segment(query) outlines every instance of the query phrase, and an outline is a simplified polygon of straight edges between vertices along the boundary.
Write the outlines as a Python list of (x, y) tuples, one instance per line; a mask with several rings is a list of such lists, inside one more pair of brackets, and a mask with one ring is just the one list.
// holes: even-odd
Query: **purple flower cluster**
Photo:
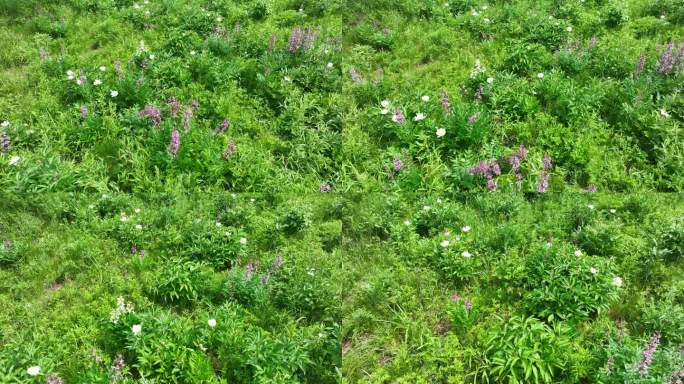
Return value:
[(314, 43), (320, 31), (320, 26), (316, 29), (308, 28), (304, 31), (302, 41), (302, 49), (305, 50), (309, 50), (314, 47)]
[(273, 33), (270, 37), (268, 47), (268, 51), (270, 54), (274, 50), (276, 42), (276, 35), (274, 34)]
[(487, 179), (487, 186), (488, 190), (493, 191), (497, 190), (497, 186), (494, 177), (501, 175), (501, 170), (497, 160), (485, 161), (483, 160), (478, 163), (478, 165), (474, 166), (469, 169), (469, 173), (472, 175), (481, 174)]
[(295, 27), (291, 32), (289, 37), (288, 46), (288, 51), (290, 52), (294, 52), (298, 50), (301, 46), (302, 44), (303, 30), (299, 27)]
[(471, 126), (478, 120), (478, 115), (477, 113), (473, 113), (469, 118), (466, 125)]
[[(278, 255), (275, 258), (271, 267), (266, 269), (266, 270), (261, 277), (260, 282), (262, 286), (267, 284), (270, 278), (270, 276), (278, 271), (282, 264), (282, 256)], [(247, 264), (244, 276), (244, 280), (250, 280), (258, 273), (260, 265), (259, 259), (251, 261)]]
[(484, 91), (484, 86), (481, 84), (480, 84), (475, 94), (475, 99), (476, 101), (480, 101), (482, 100), (482, 96)]
[(446, 114), (450, 114), (452, 110), (452, 109), (448, 95), (448, 93), (444, 90), (443, 90), (440, 95), (440, 102), (444, 111)]
[(517, 152), (510, 156), (507, 160), (510, 165), (511, 165), (511, 169), (515, 175), (517, 188), (520, 189), (521, 183), (522, 185), (523, 176), (520, 170), (520, 166), (521, 162), (525, 159), (529, 151), (521, 144)]
[(10, 151), (11, 147), (11, 143), (9, 135), (5, 133), (1, 133), (3, 134), (0, 134), (0, 151), (6, 153)]
[(223, 159), (227, 160), (235, 153), (236, 149), (236, 145), (233, 139), (231, 137), (228, 142), (227, 146), (224, 152), (223, 153)]
[(537, 192), (542, 193), (546, 192), (548, 188), (548, 172), (552, 166), (552, 160), (548, 154), (545, 154), (542, 161), (543, 165), (543, 169), (540, 176), (540, 182), (537, 188)]
[(85, 75), (85, 72), (81, 69), (79, 72), (79, 77), (77, 81), (77, 84), (80, 86), (84, 86), (86, 82), (87, 79)]
[(113, 364), (111, 368), (112, 372), (112, 381), (116, 381), (122, 378), (123, 376), (123, 369), (124, 369), (126, 365), (123, 357), (122, 354), (118, 353), (115, 358), (113, 362)]
[(659, 60), (657, 71), (661, 74), (669, 74), (676, 70), (676, 65), (679, 61), (680, 70), (684, 65), (684, 42), (680, 43), (678, 48), (675, 53), (675, 45), (674, 41), (670, 41), (661, 56)]
[(642, 354), (642, 358), (639, 364), (638, 369), (641, 376), (646, 375), (650, 366), (652, 362), (653, 355), (658, 346), (660, 342), (660, 332), (656, 331), (652, 336)]
[(64, 379), (59, 376), (55, 374), (50, 374), (47, 379), (46, 384), (64, 384)]
[(171, 138), (169, 146), (169, 151), (174, 158), (177, 154), (179, 150), (180, 144), (180, 134), (176, 128), (174, 127), (171, 134)]
[(355, 68), (351, 68), (350, 71), (350, 75), (353, 81), (357, 83), (361, 82), (362, 80), (361, 76)]
[(643, 72), (645, 65), (646, 56), (643, 54), (641, 54), (637, 62), (635, 70), (635, 76), (638, 76)]
[(395, 107), (392, 119), (392, 121), (398, 124), (403, 124), (405, 121), (405, 117), (403, 113), (400, 109), (396, 108)]
[(40, 48), (39, 49), (39, 56), (41, 60), (42, 61), (46, 61), (49, 57), (47, 50), (43, 47), (42, 47)]
[(82, 119), (86, 119), (88, 117), (89, 113), (87, 106), (83, 105), (81, 105), (79, 109), (80, 115)]
[(596, 46), (597, 40), (597, 39), (596, 35), (593, 35), (589, 41), (588, 44), (587, 48), (590, 50), (592, 49)]
[(225, 133), (230, 126), (230, 120), (226, 118), (226, 119), (223, 120), (219, 127), (217, 131), (217, 134), (221, 134)]
[[(469, 312), (472, 308), (472, 303), (469, 299), (465, 298), (463, 300), (464, 309)], [(454, 292), (450, 297), (451, 302), (456, 303), (460, 301), (461, 299), (458, 294)]]
[(324, 193), (328, 192), (331, 190), (331, 186), (327, 183), (321, 183), (319, 186), (319, 192)]
[(404, 166), (404, 164), (402, 160), (398, 157), (395, 157), (393, 161), (393, 168), (395, 172), (398, 172), (402, 170)]
[(168, 100), (167, 102), (170, 108), (170, 113), (172, 117), (172, 118), (176, 118), (179, 111), (181, 107), (181, 105), (179, 101), (175, 96), (171, 96)]
[(151, 104), (147, 104), (144, 109), (139, 112), (139, 116), (142, 118), (147, 118), (152, 125), (158, 126), (161, 122), (162, 117), (160, 109), (156, 106)]

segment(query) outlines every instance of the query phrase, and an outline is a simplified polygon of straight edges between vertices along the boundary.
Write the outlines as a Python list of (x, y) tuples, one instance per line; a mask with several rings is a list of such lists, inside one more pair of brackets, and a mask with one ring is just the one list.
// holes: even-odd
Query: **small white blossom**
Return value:
[(539, 79), (543, 79), (544, 77), (544, 73), (541, 73), (541, 72), (537, 74), (537, 76)]
[(21, 157), (17, 156), (12, 156), (10, 160), (9, 161), (9, 165), (12, 166), (16, 166), (19, 162), (21, 159)]
[(426, 116), (421, 112), (419, 112), (415, 115), (414, 120), (415, 121), (419, 121), (424, 120)]
[(591, 273), (595, 275), (596, 273), (597, 275), (598, 271), (596, 268), (592, 267), (591, 266), (590, 271)]
[(442, 241), (441, 241), (440, 245), (445, 248), (449, 246), (450, 243), (449, 240), (444, 240)]
[(291, 78), (287, 76), (284, 76), (284, 81), (289, 82), (291, 81)]
[(469, 258), (472, 256), (471, 253), (467, 252), (469, 251), (464, 251), (460, 254), (464, 257)]
[(426, 211), (431, 209), (431, 207), (427, 205), (424, 205), (423, 208), (423, 210), (427, 210)]
[(617, 287), (621, 287), (623, 283), (623, 282), (622, 278), (615, 276), (612, 280), (612, 284)]
[(141, 324), (134, 324), (131, 329), (133, 334), (135, 335), (139, 335), (141, 332), (142, 328)]
[(665, 109), (661, 108), (659, 112), (660, 112), (660, 115), (666, 118), (669, 118), (670, 116), (670, 115)]
[(387, 108), (389, 105), (389, 101), (387, 100), (382, 100), (381, 103), (380, 103), (383, 108)]
[(436, 136), (441, 138), (441, 137), (445, 136), (446, 132), (447, 131), (443, 128), (438, 128), (435, 133), (436, 133)]
[(478, 12), (474, 10), (472, 12), (472, 16), (478, 16)]
[(106, 67), (104, 66), (100, 66), (99, 69), (101, 72), (105, 72), (106, 71)]
[(190, 55), (196, 55), (196, 51), (192, 50), (190, 51)]
[(139, 208), (135, 208), (134, 211), (136, 213), (140, 213), (141, 211), (141, 209)]
[(466, 225), (467, 226), (462, 227), (462, 232), (466, 233), (470, 231), (471, 229), (471, 227)]
[(431, 98), (427, 95), (425, 95), (421, 97), (421, 100), (424, 102), (428, 102), (430, 99)]
[(214, 327), (217, 325), (217, 321), (216, 320), (212, 318), (207, 321), (208, 325), (213, 328)]
[(151, 60), (154, 60), (156, 56), (154, 54), (150, 54), (149, 57)]
[(136, 229), (141, 230), (143, 229), (143, 226), (140, 224), (136, 224), (135, 227)]
[(387, 108), (382, 108), (384, 109), (381, 109), (380, 113), (383, 115), (385, 115), (389, 112)]
[(239, 241), (240, 243), (240, 244), (244, 245), (247, 244), (247, 238), (243, 237), (241, 237)]
[(27, 369), (27, 374), (31, 376), (35, 376), (39, 375), (41, 370), (40, 366), (32, 366)]
[(610, 209), (610, 213), (616, 213), (616, 209)]
[(404, 223), (404, 225), (408, 226), (412, 224), (411, 223), (410, 220), (405, 220)]
[(98, 86), (102, 84), (102, 81), (100, 79), (96, 79), (93, 81), (93, 85)]
[(328, 69), (332, 69), (334, 66), (335, 65), (331, 62), (328, 62), (326, 66), (327, 66)]
[(571, 26), (568, 26), (566, 29), (567, 32), (572, 32), (572, 30), (573, 30)]
[(595, 207), (593, 204), (589, 204), (588, 207), (588, 208), (593, 210)]
[(581, 256), (582, 256), (582, 251), (580, 250), (576, 250), (574, 253), (574, 255), (578, 257)]
[(119, 93), (117, 92), (119, 91), (114, 90), (110, 90), (110, 96), (113, 98), (117, 97)]
[(10, 124), (10, 122), (6, 120), (4, 120), (1, 124), (0, 122), (0, 126), (2, 126), (4, 128), (8, 127)]

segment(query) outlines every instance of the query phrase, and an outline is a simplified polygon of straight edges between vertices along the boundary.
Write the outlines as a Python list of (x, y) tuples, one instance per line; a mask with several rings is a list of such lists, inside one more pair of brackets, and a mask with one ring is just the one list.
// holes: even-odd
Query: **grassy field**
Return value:
[(0, 0), (0, 383), (312, 383), (423, 384), (432, 383), (681, 383), (684, 378), (684, 30), (683, 0), (540, 0), (536, 1), (420, 0)]

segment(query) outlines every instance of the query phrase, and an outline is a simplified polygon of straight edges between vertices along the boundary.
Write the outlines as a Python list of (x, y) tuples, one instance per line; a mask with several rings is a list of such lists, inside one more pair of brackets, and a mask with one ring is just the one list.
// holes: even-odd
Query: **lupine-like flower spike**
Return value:
[(176, 128), (174, 127), (171, 134), (171, 138), (169, 146), (169, 151), (174, 158), (177, 154), (179, 150), (180, 144), (180, 134)]
[(638, 369), (641, 376), (646, 375), (652, 362), (653, 355), (658, 346), (660, 342), (660, 332), (655, 332), (652, 336), (645, 348), (642, 354), (642, 358), (639, 364)]

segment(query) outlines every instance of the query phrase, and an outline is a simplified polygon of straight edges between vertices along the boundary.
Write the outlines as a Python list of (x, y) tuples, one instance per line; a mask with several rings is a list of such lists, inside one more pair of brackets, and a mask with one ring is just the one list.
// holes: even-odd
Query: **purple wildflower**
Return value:
[(501, 174), (500, 166), (496, 160), (490, 161), (481, 161), (475, 166), (469, 168), (469, 172), (471, 175), (482, 174), (487, 180), (487, 186), (488, 190), (493, 191), (497, 190), (497, 185), (494, 177)]
[(460, 299), (459, 295), (455, 292), (450, 296), (451, 303), (452, 302), (458, 302)]
[(450, 102), (447, 91), (443, 90), (440, 95), (440, 102), (445, 113), (448, 114), (452, 111)]
[(270, 277), (270, 271), (266, 271), (262, 276), (261, 280), (260, 281), (260, 285), (262, 285), (262, 286), (267, 284)]
[(467, 122), (468, 126), (472, 126), (478, 119), (478, 115), (477, 113), (473, 113), (469, 118)]
[(320, 25), (317, 30), (311, 29), (312, 28), (307, 28), (304, 32), (303, 36), (302, 47), (303, 50), (308, 50), (312, 48), (319, 31), (320, 31)]
[(121, 378), (123, 373), (124, 372), (122, 372), (125, 366), (126, 365), (123, 357), (122, 354), (118, 353), (115, 358), (113, 362), (113, 366), (111, 367), (112, 371), (112, 380), (115, 381)]
[(43, 61), (47, 60), (49, 55), (48, 54), (47, 50), (43, 47), (42, 47), (40, 48), (39, 49), (39, 56), (41, 60), (42, 61)]
[(236, 145), (233, 139), (231, 137), (228, 142), (227, 146), (224, 152), (223, 153), (223, 159), (227, 160), (235, 153), (236, 149)]
[(361, 76), (355, 68), (351, 68), (350, 71), (350, 75), (353, 81), (357, 83), (361, 82), (362, 80)]
[(528, 150), (521, 144), (517, 152), (511, 156), (507, 159), (516, 178), (516, 185), (519, 190), (523, 179), (523, 175), (520, 171), (520, 164), (525, 158), (527, 156)]
[(645, 65), (646, 56), (643, 54), (641, 55), (640, 55), (639, 59), (636, 65), (635, 71), (635, 75), (638, 76), (643, 72)]
[(660, 342), (660, 332), (656, 331), (652, 336), (647, 345), (642, 355), (642, 359), (638, 367), (640, 375), (643, 376), (647, 374), (650, 366), (652, 362), (653, 355), (658, 346)]
[(89, 112), (87, 106), (83, 105), (81, 105), (79, 109), (80, 115), (82, 119), (84, 119), (88, 117)]
[(548, 175), (549, 174), (544, 171), (542, 171), (540, 178), (540, 182), (537, 188), (537, 192), (542, 193), (546, 192), (548, 188)]
[(268, 53), (273, 52), (276, 42), (276, 35), (274, 34), (272, 34), (269, 40), (268, 49)]
[(482, 96), (484, 91), (484, 86), (481, 84), (480, 84), (475, 94), (475, 99), (476, 101), (480, 101), (482, 100)]
[(171, 140), (169, 146), (169, 151), (174, 158), (177, 154), (179, 150), (180, 142), (180, 134), (176, 128), (174, 127), (171, 134)]
[(321, 183), (319, 187), (319, 192), (325, 193), (330, 191), (331, 190), (331, 186), (327, 183)]
[(136, 254), (138, 250), (136, 245), (134, 243), (131, 247), (131, 253)]
[(193, 100), (191, 103), (191, 107), (194, 113), (195, 112), (199, 109), (199, 102), (197, 100)]
[(169, 105), (170, 109), (170, 113), (173, 118), (176, 118), (179, 111), (181, 107), (181, 105), (179, 101), (175, 96), (171, 96), (167, 101)]
[(282, 264), (282, 257), (279, 255), (277, 255), (274, 260), (273, 264), (273, 268), (274, 270), (278, 270)]
[(402, 170), (404, 166), (404, 164), (400, 158), (399, 157), (395, 157), (393, 161), (393, 167), (395, 172), (398, 172)]
[(300, 48), (302, 43), (302, 29), (299, 27), (295, 27), (291, 32), (289, 39), (288, 46), (289, 53), (290, 52), (294, 52)]
[(193, 109), (189, 107), (186, 107), (184, 112), (183, 115), (183, 125), (184, 129), (187, 133), (190, 127), (190, 121), (192, 117), (193, 113)]
[(147, 118), (152, 125), (158, 126), (161, 122), (162, 117), (159, 108), (151, 104), (147, 104), (144, 109), (139, 112), (139, 116), (142, 118)]
[(667, 46), (665, 50), (662, 54), (659, 60), (659, 64), (657, 69), (659, 73), (663, 74), (667, 74), (671, 73), (674, 67), (675, 61), (676, 63), (677, 58), (673, 51), (674, 49), (674, 42), (670, 41)]
[(122, 66), (121, 62), (119, 58), (117, 58), (114, 63), (115, 70), (119, 80), (123, 79), (123, 73)]
[(81, 69), (79, 72), (79, 76), (77, 80), (77, 84), (80, 86), (86, 85), (85, 84), (87, 79), (86, 78), (84, 71)]
[(0, 135), (0, 151), (6, 153), (10, 151), (11, 147), (11, 143), (9, 135), (7, 133), (3, 133), (1, 134)]
[(464, 307), (466, 311), (470, 311), (472, 308), (472, 302), (468, 299), (464, 299), (463, 304), (464, 302)]
[(613, 372), (612, 371), (614, 364), (614, 360), (612, 356), (610, 356), (607, 362), (606, 370), (608, 375), (609, 375)]
[(55, 374), (51, 374), (47, 379), (46, 384), (64, 384), (64, 380), (59, 376)]
[(245, 275), (244, 276), (246, 280), (250, 280), (257, 271), (258, 271), (259, 267), (259, 261), (258, 259), (254, 261), (250, 261), (246, 267)]
[(219, 127), (217, 131), (217, 134), (222, 134), (226, 132), (230, 125), (230, 120), (226, 118), (226, 119), (223, 120)]
[(403, 124), (405, 121), (405, 117), (403, 113), (400, 109), (396, 108), (394, 109), (394, 113), (392, 117), (392, 121), (398, 124)]
[(551, 169), (552, 165), (552, 160), (548, 154), (545, 154), (542, 161), (544, 170), (547, 171)]

